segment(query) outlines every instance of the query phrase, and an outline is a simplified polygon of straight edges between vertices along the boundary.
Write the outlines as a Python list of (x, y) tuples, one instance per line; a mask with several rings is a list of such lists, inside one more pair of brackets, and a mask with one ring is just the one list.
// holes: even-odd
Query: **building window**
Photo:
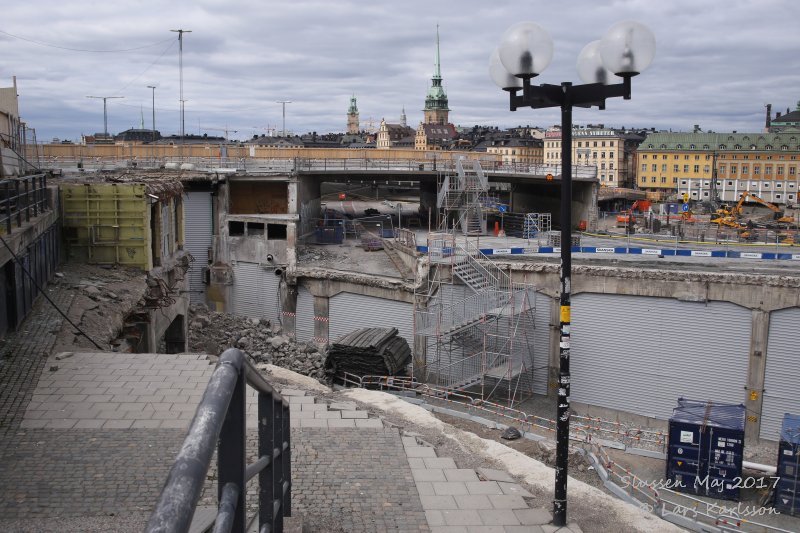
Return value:
[(597, 159), (597, 152), (595, 152), (597, 151), (593, 152), (593, 158), (596, 159)]
[(662, 159), (666, 160), (667, 159), (667, 155), (666, 154), (662, 156)]
[(775, 195), (776, 199), (781, 199), (782, 197), (783, 196), (779, 193)]
[(606, 152), (601, 152), (601, 158), (605, 158), (606, 156)]
[(666, 183), (666, 179), (668, 178), (665, 177), (661, 177), (661, 183), (664, 184)]
[(749, 172), (749, 165), (743, 164), (742, 167), (742, 174), (748, 174)]
[(776, 188), (782, 188), (782, 183), (778, 182), (777, 184), (776, 182)]
[(605, 170), (606, 164), (607, 163), (603, 162), (601, 164), (601, 169), (604, 170)]
[(686, 184), (687, 186), (687, 180), (681, 180), (681, 185), (685, 186)]
[(735, 165), (731, 165), (730, 171), (731, 175), (735, 175), (737, 172), (737, 166)]
[(597, 147), (597, 141), (594, 141), (593, 143), (593, 147)]
[(704, 168), (704, 173), (708, 173), (710, 171), (710, 167), (709, 165), (705, 165)]
[(647, 165), (648, 164), (644, 163), (640, 166), (642, 167), (641, 169), (644, 173), (647, 169)]
[(600, 177), (600, 181), (605, 181), (605, 174), (601, 174)]
[(704, 191), (703, 194), (704, 197), (708, 197), (709, 196), (709, 192), (708, 191)]
[(678, 181), (678, 179), (677, 178), (673, 178), (672, 182), (674, 186), (675, 185), (676, 185)]
[(683, 148), (682, 144), (678, 144), (677, 143), (676, 148), (680, 150), (680, 149), (684, 149)]
[(609, 163), (609, 169), (613, 169), (614, 167), (614, 163), (613, 161)]
[(727, 184), (729, 186), (733, 186), (733, 181), (728, 181)]
[(606, 142), (604, 141), (602, 141), (601, 146), (604, 147), (606, 146)]
[(693, 171), (696, 173), (700, 172), (699, 171), (699, 165), (694, 165), (693, 167)]
[(689, 165), (684, 165), (683, 167), (683, 171), (684, 173), (688, 173), (689, 171)]
[(771, 175), (772, 173), (772, 166), (770, 165), (766, 165), (765, 168), (765, 175)]
[(652, 164), (651, 166), (652, 168), (650, 169), (654, 172), (658, 171), (657, 170), (657, 164)]
[(777, 175), (783, 175), (784, 173), (784, 168), (783, 166), (779, 166), (778, 168), (777, 166)]
[(719, 168), (719, 172), (724, 174), (726, 170), (726, 166), (724, 165), (720, 165)]
[(657, 180), (656, 176), (653, 176), (651, 179), (652, 184), (653, 183), (656, 183), (656, 179)]
[(790, 166), (789, 169), (789, 175), (793, 175), (792, 176), (796, 174), (796, 167), (792, 166)]
[(667, 172), (667, 164), (662, 164), (662, 172)]
[(678, 172), (679, 170), (679, 166), (680, 165), (676, 164), (674, 165), (673, 166), (673, 172)]
[(648, 157), (648, 155), (647, 154), (643, 154), (642, 157), (643, 159), (647, 159)]
[(755, 165), (753, 168), (753, 172), (755, 175), (759, 175), (760, 173), (760, 169), (761, 169), (759, 165)]
[(642, 184), (645, 184), (647, 179), (645, 176), (642, 176), (640, 180)]

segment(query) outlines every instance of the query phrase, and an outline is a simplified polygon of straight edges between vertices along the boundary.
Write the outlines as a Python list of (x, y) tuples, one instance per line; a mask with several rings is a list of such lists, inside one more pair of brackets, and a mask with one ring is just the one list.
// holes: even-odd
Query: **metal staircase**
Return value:
[(511, 278), (484, 255), (470, 241), (456, 242), (452, 234), (436, 234), (428, 241), (434, 273), (426, 294), (427, 306), (416, 311), (415, 334), (424, 337), (424, 380), (439, 386), (445, 391), (470, 391), (484, 398), (494, 397), (507, 400), (510, 406), (532, 394), (533, 374), (532, 345), (534, 332), (531, 327), (534, 309), (533, 285), (512, 282)]
[(462, 235), (487, 235), (487, 206), (491, 204), (487, 180), (478, 161), (459, 159), (456, 162), (456, 174), (452, 176), (446, 176), (441, 184), (437, 198), (437, 207), (444, 210), (446, 214), (445, 219), (453, 221), (453, 227), (460, 228)]

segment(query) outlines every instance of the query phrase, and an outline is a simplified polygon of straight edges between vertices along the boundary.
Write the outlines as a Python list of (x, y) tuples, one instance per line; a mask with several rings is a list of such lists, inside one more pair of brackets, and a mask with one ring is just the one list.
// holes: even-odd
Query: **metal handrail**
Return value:
[(45, 174), (36, 174), (18, 178), (9, 178), (0, 180), (0, 229), (4, 229), (6, 234), (11, 234), (14, 226), (18, 228), (23, 225), (23, 216), (25, 222), (30, 222), (31, 216), (36, 217), (49, 209), (47, 194), (47, 182)]
[[(251, 478), (259, 474), (259, 531), (279, 533), (283, 532), (283, 516), (291, 516), (291, 460), (289, 404), (261, 375), (247, 360), (241, 350), (230, 348), (221, 355), (197, 410), (184, 443), (171, 469), (164, 487), (146, 528), (147, 533), (188, 531), (216, 447), (218, 460), (218, 490), (219, 508), (214, 531), (244, 533), (247, 525), (245, 503), (246, 483)], [(248, 384), (258, 391), (258, 460), (250, 466), (246, 465), (246, 388)]]

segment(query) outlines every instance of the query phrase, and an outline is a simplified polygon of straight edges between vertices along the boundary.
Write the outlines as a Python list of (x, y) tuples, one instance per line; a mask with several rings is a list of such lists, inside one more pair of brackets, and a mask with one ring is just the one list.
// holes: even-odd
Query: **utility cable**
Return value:
[(154, 60), (140, 73), (125, 85), (114, 93), (112, 94), (119, 94), (127, 88), (132, 84), (138, 80), (146, 73), (174, 46), (177, 41), (173, 40), (169, 45), (165, 48), (159, 56)]
[(71, 51), (94, 53), (118, 53), (134, 51), (152, 47), (165, 42), (173, 40), (175, 38), (164, 39), (164, 40), (133, 48), (112, 50), (97, 50), (74, 48), (61, 46), (15, 35), (0, 29), (0, 33), (20, 40), (47, 47)]
[(0, 235), (0, 239), (11, 254), (13, 259), (21, 268), (30, 279), (39, 291), (47, 300), (61, 315), (71, 325), (82, 335), (88, 339), (97, 349), (103, 351), (104, 349), (87, 334), (76, 325), (55, 303), (39, 285), (36, 280), (32, 275), (25, 267), (11, 248), (3, 237)]

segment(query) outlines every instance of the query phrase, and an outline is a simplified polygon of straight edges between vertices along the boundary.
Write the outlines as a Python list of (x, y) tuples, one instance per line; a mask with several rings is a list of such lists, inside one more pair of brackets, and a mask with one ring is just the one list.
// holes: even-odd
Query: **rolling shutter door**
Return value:
[(184, 207), (185, 248), (194, 258), (188, 273), (189, 279), (190, 299), (192, 303), (205, 303), (205, 291), (206, 287), (203, 281), (203, 271), (208, 265), (208, 249), (212, 244), (212, 201), (210, 192), (187, 192), (183, 203)]
[(269, 319), (271, 323), (276, 323), (279, 315), (278, 288), (280, 278), (274, 274), (274, 269), (266, 270), (256, 263), (237, 262), (234, 267), (233, 298), (233, 313), (251, 318)]
[(546, 395), (548, 390), (549, 357), (550, 347), (550, 336), (551, 330), (550, 325), (552, 304), (553, 300), (544, 294), (535, 291), (532, 302), (535, 306), (534, 316), (533, 353), (533, 392), (537, 394)]
[(752, 314), (749, 310), (728, 302), (684, 302), (673, 299), (585, 293), (573, 297), (571, 331), (571, 365), (572, 381), (571, 398), (575, 401), (661, 419), (669, 419), (679, 397), (738, 404), (742, 402), (747, 378)]
[(298, 289), (296, 309), (295, 336), (298, 341), (306, 342), (311, 340), (314, 335), (314, 296), (304, 287), (300, 286)]
[(409, 303), (345, 292), (331, 297), (329, 301), (329, 339), (331, 343), (335, 342), (338, 338), (359, 328), (372, 327), (397, 327), (400, 336), (406, 339), (413, 351), (413, 305)]
[(791, 308), (771, 312), (767, 349), (760, 435), (762, 439), (778, 440), (784, 413), (800, 415), (800, 394), (798, 394), (800, 381), (800, 344), (798, 344), (800, 325), (800, 308)]

